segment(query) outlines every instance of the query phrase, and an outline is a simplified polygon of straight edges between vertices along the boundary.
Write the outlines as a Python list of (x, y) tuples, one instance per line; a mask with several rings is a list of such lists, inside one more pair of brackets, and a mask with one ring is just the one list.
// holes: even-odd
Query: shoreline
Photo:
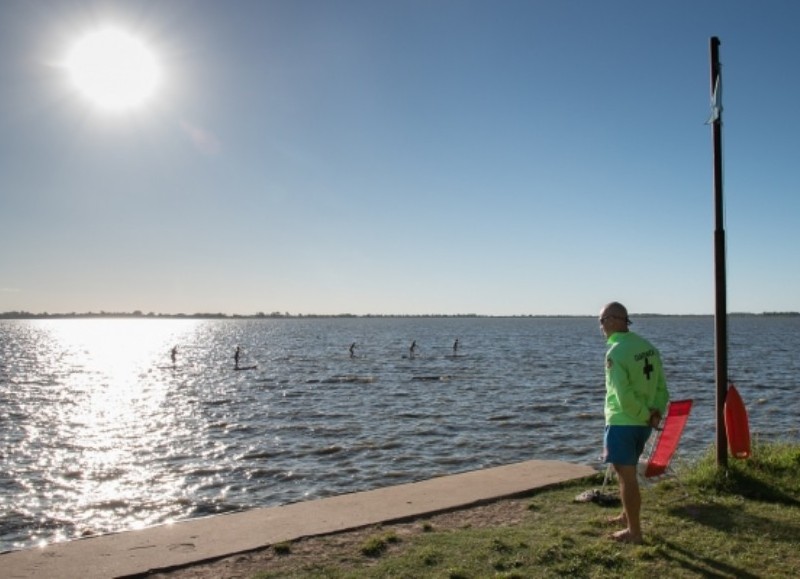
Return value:
[(101, 579), (118, 576), (137, 576), (209, 562), (312, 536), (327, 535), (383, 523), (405, 521), (431, 514), (443, 513), (500, 499), (524, 495), (533, 490), (595, 475), (597, 470), (589, 466), (550, 460), (532, 460), (519, 463), (439, 477), (422, 481), (270, 508), (262, 508), (238, 513), (187, 520), (178, 523), (55, 544), (39, 549), (31, 549), (0, 554), (0, 565), (10, 577), (31, 579), (52, 577), (84, 579)]

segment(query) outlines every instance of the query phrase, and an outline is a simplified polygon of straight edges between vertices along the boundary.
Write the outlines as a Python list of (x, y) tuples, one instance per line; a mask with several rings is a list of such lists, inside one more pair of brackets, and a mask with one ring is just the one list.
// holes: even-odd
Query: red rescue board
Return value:
[(750, 457), (751, 453), (750, 435), (748, 418), (746, 409), (742, 399), (734, 385), (730, 383), (727, 391), (724, 412), (726, 431), (730, 453), (736, 458), (744, 459)]

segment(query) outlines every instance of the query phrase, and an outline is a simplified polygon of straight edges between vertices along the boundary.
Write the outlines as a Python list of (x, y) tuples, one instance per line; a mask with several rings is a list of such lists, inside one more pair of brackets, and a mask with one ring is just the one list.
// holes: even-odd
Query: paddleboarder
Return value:
[(173, 366), (176, 365), (177, 351), (178, 350), (177, 346), (174, 346), (171, 351), (171, 359)]
[(238, 347), (237, 345), (234, 356), (235, 366), (236, 370), (237, 369), (239, 368), (239, 363), (241, 352), (239, 345)]
[(629, 330), (630, 321), (626, 307), (617, 302), (611, 302), (601, 310), (599, 321), (601, 329), (607, 340), (605, 371), (606, 394), (604, 411), (605, 415), (604, 461), (613, 465), (618, 477), (623, 511), (611, 521), (624, 525), (625, 529), (616, 532), (611, 536), (614, 540), (638, 544), (643, 541), (640, 520), (641, 498), (637, 475), (638, 462), (653, 428), (657, 427), (666, 409), (669, 397), (659, 351), (647, 340)]

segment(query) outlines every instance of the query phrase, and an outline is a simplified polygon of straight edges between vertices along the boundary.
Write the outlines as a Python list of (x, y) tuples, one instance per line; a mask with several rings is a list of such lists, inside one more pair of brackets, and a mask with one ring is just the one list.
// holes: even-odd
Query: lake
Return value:
[[(0, 321), (0, 440), (3, 446), (0, 479), (0, 552), (202, 516), (318, 498), (532, 459), (555, 459), (597, 465), (602, 451), (605, 341), (594, 318), (330, 318), (196, 320), (192, 319), (63, 319)], [(798, 442), (800, 316), (731, 316), (729, 373), (746, 402), (754, 438)], [(632, 329), (650, 339), (661, 350), (672, 397), (696, 399), (681, 447), (683, 457), (698, 456), (714, 446), (715, 432), (714, 322), (711, 316), (634, 318)], [(241, 347), (240, 369), (234, 370), (234, 350)], [(408, 354), (412, 340), (418, 344), (414, 358)], [(178, 346), (174, 365), (170, 357), (172, 347)]]

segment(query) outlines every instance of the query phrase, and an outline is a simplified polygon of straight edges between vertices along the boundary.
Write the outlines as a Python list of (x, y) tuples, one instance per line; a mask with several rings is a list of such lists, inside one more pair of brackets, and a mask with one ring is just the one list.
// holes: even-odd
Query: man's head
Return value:
[(601, 328), (605, 336), (608, 337), (617, 332), (627, 332), (630, 323), (627, 310), (620, 302), (612, 302), (603, 307), (600, 314), (599, 320)]

